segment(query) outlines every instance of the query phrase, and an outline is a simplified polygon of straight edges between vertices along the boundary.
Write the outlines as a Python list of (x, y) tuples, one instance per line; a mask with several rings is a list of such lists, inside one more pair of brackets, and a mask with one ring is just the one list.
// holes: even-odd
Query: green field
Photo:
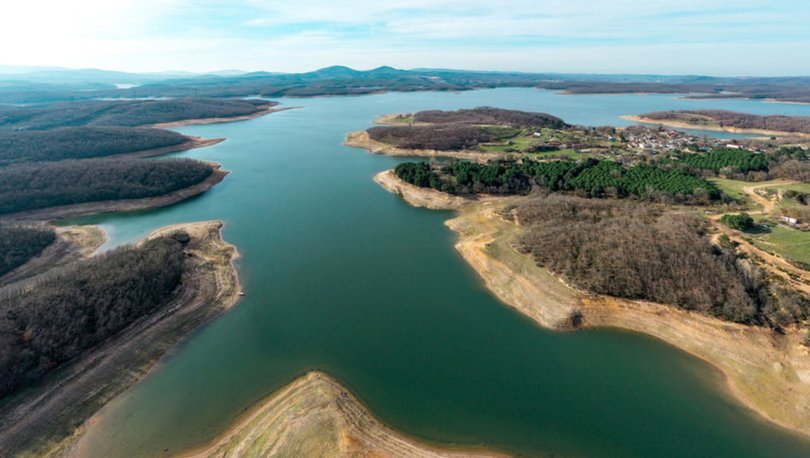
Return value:
[(722, 192), (736, 199), (744, 201), (749, 201), (748, 196), (746, 196), (743, 190), (746, 187), (754, 186), (761, 187), (772, 193), (782, 189), (795, 191), (810, 194), (810, 184), (806, 183), (798, 183), (784, 184), (779, 180), (775, 180), (756, 182), (749, 182), (737, 180), (718, 178), (709, 178), (709, 181), (713, 182), (720, 188)]
[(709, 181), (718, 186), (723, 193), (736, 199), (742, 201), (749, 201), (748, 197), (744, 194), (743, 188), (751, 185), (751, 183), (743, 181), (718, 178), (709, 178)]
[(779, 190), (783, 189), (786, 190), (790, 190), (810, 194), (810, 184), (806, 183), (794, 183), (790, 184), (777, 184), (773, 186), (769, 186), (768, 189)]
[(770, 232), (750, 236), (756, 246), (767, 251), (772, 252), (786, 259), (793, 261), (810, 264), (810, 233), (790, 228), (780, 225), (770, 226)]

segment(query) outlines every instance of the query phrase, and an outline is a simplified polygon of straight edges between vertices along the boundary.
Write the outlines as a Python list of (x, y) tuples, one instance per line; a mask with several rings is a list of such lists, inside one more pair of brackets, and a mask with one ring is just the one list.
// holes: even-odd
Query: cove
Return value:
[(452, 247), (456, 236), (442, 225), (452, 214), (411, 208), (370, 180), (375, 173), (393, 166), (399, 160), (341, 146), (346, 132), (366, 128), (378, 114), (487, 106), (548, 112), (573, 123), (592, 125), (626, 125), (619, 115), (682, 108), (717, 108), (761, 114), (810, 114), (810, 107), (739, 100), (693, 101), (670, 95), (569, 96), (533, 89), (498, 89), (457, 93), (396, 93), (356, 97), (333, 97), (280, 100), (284, 105), (305, 107), (238, 123), (184, 127), (180, 132), (209, 138), (228, 137), (224, 143), (180, 155), (219, 162), (232, 174), (206, 194), (174, 206), (151, 211), (86, 218), (79, 222), (101, 224), (110, 236), (109, 247), (139, 239), (155, 228), (179, 222), (219, 219), (226, 221), (224, 237), (242, 252), (239, 269), (246, 294), (233, 310), (205, 326), (181, 344), (142, 382), (105, 407), (84, 443), (91, 456), (167, 456), (209, 441), (251, 405), (312, 368), (327, 372), (345, 384), (384, 422), (412, 437), (441, 444), (472, 445), (528, 456), (810, 456), (810, 441), (760, 420), (724, 393), (717, 372), (694, 357), (644, 335), (612, 330), (559, 333), (547, 331), (495, 300)]

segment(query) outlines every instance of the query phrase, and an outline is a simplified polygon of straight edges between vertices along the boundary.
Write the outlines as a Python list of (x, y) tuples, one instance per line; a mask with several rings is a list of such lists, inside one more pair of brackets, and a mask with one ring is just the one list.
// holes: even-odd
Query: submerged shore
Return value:
[(490, 453), (441, 449), (407, 438), (385, 426), (370, 413), (363, 404), (340, 383), (327, 375), (319, 372), (310, 372), (294, 381), (258, 404), (208, 446), (180, 455), (194, 458), (260, 456), (302, 456), (360, 457), (401, 456), (433, 458), (437, 457), (493, 457), (498, 455)]
[(447, 200), (448, 205), (442, 207), (435, 202), (442, 202), (439, 191), (416, 188), (383, 171), (386, 181), (383, 187), (398, 194), (411, 205), (436, 209), (457, 210), (459, 214), (445, 223), (459, 237), (455, 247), (481, 278), (484, 283), (502, 302), (529, 317), (545, 328), (561, 331), (583, 328), (612, 327), (643, 333), (660, 339), (709, 363), (723, 374), (726, 388), (736, 399), (763, 418), (804, 435), (810, 435), (810, 348), (802, 344), (802, 332), (797, 328), (788, 328), (783, 336), (764, 328), (733, 323), (668, 305), (590, 294), (572, 288), (545, 269), (536, 265), (530, 255), (519, 252), (514, 245), (522, 229), (518, 223), (503, 216), (503, 210), (521, 197), (504, 197), (487, 202)]

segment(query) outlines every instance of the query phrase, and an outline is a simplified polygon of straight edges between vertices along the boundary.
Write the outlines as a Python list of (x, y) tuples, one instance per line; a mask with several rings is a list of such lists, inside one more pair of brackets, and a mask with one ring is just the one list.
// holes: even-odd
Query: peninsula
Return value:
[[(143, 158), (217, 143), (223, 139), (204, 140), (154, 128), (131, 127), (165, 118), (192, 121), (189, 116), (206, 116), (205, 122), (240, 120), (273, 112), (269, 102), (188, 101), (175, 103), (157, 102), (165, 108), (145, 107), (140, 103), (104, 102), (100, 109), (95, 102), (76, 102), (74, 109), (64, 113), (50, 108), (13, 108), (15, 114), (29, 126), (54, 128), (0, 133), (0, 231), (3, 253), (0, 265), (0, 368), (5, 375), (0, 384), (0, 448), (11, 454), (53, 455), (70, 454), (92, 415), (143, 377), (162, 355), (198, 326), (233, 306), (241, 292), (233, 261), (237, 255), (235, 248), (221, 240), (222, 221), (179, 224), (158, 230), (139, 243), (96, 255), (96, 250), (106, 240), (103, 231), (93, 226), (51, 226), (52, 220), (115, 211), (128, 211), (166, 206), (204, 192), (226, 177), (218, 164), (185, 159), (147, 159)], [(74, 125), (77, 113), (81, 113), (81, 125)]]
[[(376, 176), (374, 180), (415, 206), (459, 211), (446, 225), (460, 235), (456, 247), (497, 297), (549, 329), (564, 330), (603, 326), (623, 328), (652, 335), (708, 361), (724, 373), (728, 387), (737, 399), (774, 423), (810, 435), (810, 332), (805, 324), (810, 314), (810, 276), (791, 256), (789, 247), (766, 246), (760, 232), (789, 230), (810, 242), (810, 237), (797, 227), (783, 227), (789, 200), (801, 196), (805, 186), (788, 169), (809, 167), (805, 147), (770, 147), (763, 143), (760, 151), (720, 147), (707, 151), (628, 151), (613, 160), (593, 157), (581, 159), (546, 158), (527, 153), (509, 158), (482, 159), (477, 157), (435, 164), (406, 162)], [(722, 215), (743, 210), (758, 214), (755, 230), (729, 228)], [(737, 178), (757, 179), (760, 185), (746, 187)], [(775, 191), (794, 188), (793, 194)]]
[(758, 134), (770, 136), (790, 136), (806, 138), (810, 137), (810, 117), (773, 115), (765, 116), (721, 110), (678, 110), (647, 113), (636, 116), (626, 115), (624, 119), (647, 124), (654, 124), (677, 128), (698, 129), (725, 132)]

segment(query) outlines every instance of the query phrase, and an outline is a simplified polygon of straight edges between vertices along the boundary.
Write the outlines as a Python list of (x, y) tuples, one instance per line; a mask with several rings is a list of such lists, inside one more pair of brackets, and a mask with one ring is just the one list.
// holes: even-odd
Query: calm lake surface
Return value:
[(203, 444), (225, 429), (243, 410), (311, 369), (323, 370), (343, 382), (384, 422), (411, 436), (441, 444), (481, 446), (527, 456), (810, 456), (810, 442), (760, 421), (719, 389), (720, 377), (709, 366), (683, 352), (643, 335), (611, 330), (558, 333), (547, 331), (495, 300), (452, 247), (456, 236), (442, 225), (453, 213), (411, 208), (373, 183), (372, 176), (399, 161), (340, 145), (347, 132), (366, 128), (376, 116), (387, 113), (486, 105), (552, 113), (570, 122), (592, 125), (626, 125), (619, 115), (678, 108), (719, 108), (748, 112), (810, 115), (810, 106), (743, 101), (690, 101), (667, 95), (566, 96), (534, 89), (499, 89), (459, 93), (419, 93), (281, 100), (287, 106), (305, 107), (243, 122), (182, 128), (183, 134), (229, 138), (220, 145), (180, 154), (221, 163), (232, 174), (205, 195), (161, 210), (87, 218), (81, 222), (101, 224), (112, 237), (108, 247), (137, 240), (158, 227), (179, 222), (219, 219), (226, 221), (225, 239), (240, 249), (239, 272), (247, 295), (230, 311), (193, 334), (164, 359), (150, 376), (109, 405), (85, 443), (94, 457), (162, 456)]

